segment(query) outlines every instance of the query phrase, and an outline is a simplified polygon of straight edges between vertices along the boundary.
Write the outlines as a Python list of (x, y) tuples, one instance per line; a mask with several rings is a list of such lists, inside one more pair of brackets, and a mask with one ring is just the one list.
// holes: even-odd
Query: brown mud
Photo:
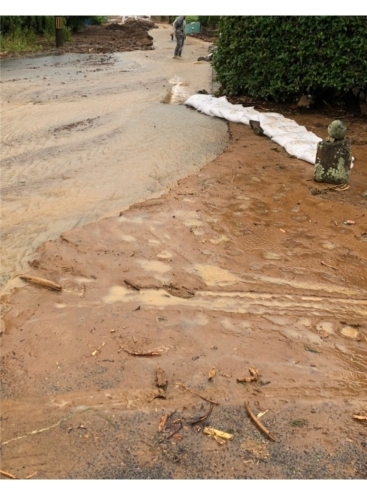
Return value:
[[(229, 123), (230, 142), (225, 152), (198, 172), (180, 181), (164, 196), (135, 204), (115, 216), (63, 233), (59, 239), (42, 244), (24, 273), (61, 284), (61, 293), (13, 278), (13, 293), (3, 298), (5, 304), (1, 340), (1, 469), (23, 479), (97, 478), (146, 479), (166, 478), (265, 479), (365, 479), (367, 475), (367, 423), (352, 416), (367, 416), (367, 210), (366, 121), (354, 117), (346, 121), (355, 161), (346, 190), (313, 181), (313, 165), (290, 157), (282, 148), (243, 125)], [(294, 114), (292, 118), (323, 138), (331, 118), (323, 114)], [(246, 401), (255, 415), (267, 411), (260, 420), (275, 441), (259, 430), (245, 411)], [(233, 434), (233, 438), (224, 442), (203, 433), (206, 426)], [(250, 376), (249, 368), (256, 368), (260, 377), (246, 383), (236, 380)]]
[[(164, 197), (136, 204), (117, 216), (64, 233), (60, 239), (41, 245), (27, 273), (62, 284), (60, 293), (14, 279), (15, 292), (8, 297), (2, 339), (2, 468), (22, 479), (34, 472), (41, 478), (367, 478), (367, 444), (366, 421), (353, 419), (353, 415), (367, 415), (367, 259), (366, 248), (367, 230), (365, 145), (354, 145), (355, 164), (347, 190), (339, 191), (312, 181), (313, 165), (291, 158), (270, 140), (256, 136), (248, 126), (229, 124), (231, 139), (226, 151), (198, 173), (182, 180)], [(328, 120), (315, 114), (295, 118), (324, 138)], [(250, 420), (243, 405), (246, 401), (255, 413), (268, 410), (261, 420), (276, 442), (269, 440)], [(222, 444), (202, 431), (208, 426), (234, 434), (233, 439)], [(363, 121), (350, 124), (349, 136), (356, 141), (363, 137)], [(168, 381), (166, 389), (156, 387), (156, 366), (162, 368)], [(257, 381), (240, 383), (236, 380), (249, 375), (248, 367), (255, 367), (260, 375)], [(207, 419), (189, 425), (207, 414), (211, 404), (197, 395), (217, 403)], [(163, 414), (170, 415), (162, 432), (157, 432)], [(140, 357), (129, 353), (156, 353)]]
[[(37, 42), (40, 47), (40, 51), (44, 52), (61, 54), (66, 53), (108, 53), (125, 52), (137, 50), (149, 50), (153, 49), (153, 38), (148, 31), (158, 27), (155, 23), (147, 20), (139, 19), (127, 19), (125, 23), (121, 25), (121, 18), (116, 18), (114, 22), (112, 18), (107, 24), (87, 26), (72, 34), (70, 41), (65, 41), (63, 46), (58, 48), (51, 46), (47, 40), (43, 37), (38, 37)], [(28, 53), (0, 52), (0, 59), (23, 56)]]

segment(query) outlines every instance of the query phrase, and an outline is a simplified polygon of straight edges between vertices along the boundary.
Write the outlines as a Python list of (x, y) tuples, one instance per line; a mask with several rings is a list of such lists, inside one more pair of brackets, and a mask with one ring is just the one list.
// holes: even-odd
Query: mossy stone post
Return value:
[(314, 169), (314, 180), (320, 182), (335, 184), (335, 185), (344, 184), (348, 182), (351, 166), (352, 158), (349, 140), (345, 140), (346, 128), (342, 121), (336, 120), (331, 123), (328, 128), (329, 137), (324, 141), (319, 142), (317, 148), (316, 161)]

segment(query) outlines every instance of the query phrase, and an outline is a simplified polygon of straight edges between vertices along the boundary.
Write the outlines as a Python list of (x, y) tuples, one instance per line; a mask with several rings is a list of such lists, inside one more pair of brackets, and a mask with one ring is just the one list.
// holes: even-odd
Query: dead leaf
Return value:
[(208, 380), (211, 380), (214, 376), (215, 378), (216, 372), (216, 371), (214, 367), (212, 368), (211, 369), (208, 374)]
[(172, 438), (173, 439), (178, 442), (181, 442), (183, 440), (183, 436), (181, 434), (177, 433), (173, 435)]
[(168, 380), (166, 376), (164, 371), (158, 366), (157, 365), (156, 372), (156, 386), (162, 388), (166, 387), (168, 383)]
[(351, 225), (357, 224), (356, 223), (356, 222), (352, 220), (348, 220), (344, 221), (344, 224)]
[(246, 382), (246, 383), (250, 382), (257, 381), (259, 376), (259, 373), (257, 369), (253, 367), (250, 367), (249, 370), (251, 376), (246, 377), (242, 378), (237, 378), (237, 382)]
[(168, 414), (165, 414), (161, 416), (160, 421), (158, 428), (158, 432), (162, 432), (163, 431), (168, 418)]
[(311, 103), (313, 102), (311, 96), (306, 95), (302, 95), (297, 103), (297, 106), (300, 107), (309, 108)]

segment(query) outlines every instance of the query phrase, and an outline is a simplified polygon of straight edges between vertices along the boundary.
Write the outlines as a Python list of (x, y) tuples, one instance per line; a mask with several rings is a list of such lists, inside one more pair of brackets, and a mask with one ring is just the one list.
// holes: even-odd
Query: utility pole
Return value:
[(55, 16), (55, 30), (56, 42), (56, 46), (57, 48), (62, 47), (64, 43), (63, 24), (63, 17), (57, 16)]

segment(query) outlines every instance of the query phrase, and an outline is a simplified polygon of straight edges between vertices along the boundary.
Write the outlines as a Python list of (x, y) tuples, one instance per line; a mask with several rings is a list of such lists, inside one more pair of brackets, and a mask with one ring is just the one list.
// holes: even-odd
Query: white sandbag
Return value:
[(186, 100), (185, 104), (193, 107), (204, 114), (225, 119), (232, 122), (249, 125), (251, 120), (258, 121), (266, 136), (270, 138), (276, 143), (285, 148), (289, 154), (312, 164), (316, 162), (317, 143), (323, 140), (302, 126), (298, 125), (294, 120), (289, 119), (278, 113), (261, 113), (257, 111), (252, 107), (246, 108), (238, 104), (236, 105), (229, 103), (225, 97), (216, 98), (210, 95), (202, 94), (197, 94), (190, 97)]

